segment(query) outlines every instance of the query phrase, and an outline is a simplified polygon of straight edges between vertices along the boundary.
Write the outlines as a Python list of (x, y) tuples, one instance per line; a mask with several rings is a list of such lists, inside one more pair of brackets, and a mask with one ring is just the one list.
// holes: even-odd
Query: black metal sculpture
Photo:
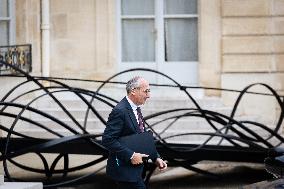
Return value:
[[(210, 173), (192, 166), (203, 160), (248, 162), (263, 163), (268, 151), (280, 147), (284, 139), (279, 133), (283, 119), (283, 99), (270, 86), (260, 83), (251, 85), (240, 91), (227, 91), (240, 93), (229, 116), (210, 110), (202, 108), (188, 91), (198, 87), (183, 86), (168, 76), (158, 71), (140, 68), (127, 70), (119, 73), (104, 81), (97, 81), (56, 78), (35, 77), (30, 75), (13, 65), (2, 62), (0, 64), (14, 70), (18, 74), (13, 76), (20, 78), (21, 82), (10, 89), (0, 100), (0, 128), (3, 132), (0, 145), (2, 154), (0, 158), (3, 164), (6, 179), (11, 181), (20, 179), (10, 173), (7, 163), (26, 171), (39, 174), (43, 176), (41, 180), (46, 188), (72, 184), (94, 175), (105, 167), (104, 162), (107, 157), (107, 150), (99, 143), (103, 128), (98, 133), (90, 132), (88, 125), (91, 118), (102, 125), (106, 125), (106, 119), (102, 114), (97, 106), (102, 106), (110, 111), (118, 101), (110, 95), (106, 95), (102, 91), (107, 84), (120, 85), (126, 83), (117, 81), (118, 76), (132, 72), (149, 72), (168, 79), (172, 84), (163, 85), (151, 84), (156, 87), (168, 87), (179, 90), (187, 96), (189, 102), (193, 103), (193, 107), (184, 107), (157, 112), (144, 117), (148, 129), (152, 130), (156, 139), (158, 151), (164, 159), (168, 161), (169, 166), (181, 166), (197, 172), (214, 176)], [(274, 97), (279, 105), (280, 114), (274, 129), (258, 122), (247, 120), (236, 120), (235, 115), (239, 104), (245, 94), (264, 95)], [(195, 125), (188, 125), (187, 131), (170, 135), (166, 134), (179, 120), (197, 118), (205, 120), (208, 126), (208, 132), (192, 133), (191, 128)], [(72, 95), (85, 107), (84, 120), (80, 122), (70, 109), (58, 95), (62, 93)], [(63, 80), (74, 81), (79, 81), (101, 83), (95, 91), (74, 87), (66, 84)], [(42, 162), (42, 168), (36, 168), (14, 159), (32, 153)], [(93, 155), (88, 162), (74, 166), (70, 166), (70, 154)], [(183, 136), (206, 136), (201, 143), (175, 143), (172, 139)], [(50, 103), (53, 102), (61, 112), (56, 115), (51, 115), (38, 107), (37, 103)], [(95, 165), (94, 171), (74, 178), (68, 178), (69, 174), (88, 168)], [(271, 94), (257, 93), (250, 92), (249, 89), (257, 85), (261, 85), (268, 89)], [(24, 132), (34, 128), (41, 129), (47, 136), (30, 136)], [(147, 183), (155, 169), (154, 165), (148, 164), (145, 179)], [(68, 123), (62, 121), (61, 113), (68, 118)], [(63, 168), (56, 168), (60, 160), (63, 160)], [(50, 125), (40, 121), (39, 117), (49, 121)], [(49, 159), (48, 154), (55, 154), (54, 160)], [(21, 131), (16, 127), (24, 127), (25, 123), (28, 126)], [(212, 90), (226, 90), (224, 89), (206, 88)], [(162, 129), (160, 124), (164, 125)]]

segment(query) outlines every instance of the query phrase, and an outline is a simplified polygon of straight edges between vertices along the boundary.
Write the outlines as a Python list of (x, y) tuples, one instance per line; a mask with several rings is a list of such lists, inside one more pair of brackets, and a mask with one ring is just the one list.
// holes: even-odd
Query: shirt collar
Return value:
[(135, 104), (133, 102), (127, 95), (126, 98), (130, 105), (133, 111), (137, 111), (136, 110), (138, 106)]

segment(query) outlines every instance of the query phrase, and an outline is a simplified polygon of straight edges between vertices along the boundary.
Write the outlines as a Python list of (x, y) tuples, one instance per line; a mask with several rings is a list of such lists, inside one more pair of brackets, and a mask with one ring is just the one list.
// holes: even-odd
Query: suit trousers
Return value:
[(139, 181), (135, 182), (116, 182), (117, 186), (117, 189), (146, 189), (146, 187), (142, 178)]

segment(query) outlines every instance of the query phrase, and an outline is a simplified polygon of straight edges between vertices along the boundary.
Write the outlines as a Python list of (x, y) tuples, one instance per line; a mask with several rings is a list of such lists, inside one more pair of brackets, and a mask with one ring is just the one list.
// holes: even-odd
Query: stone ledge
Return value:
[(42, 183), (34, 182), (4, 182), (4, 184), (0, 186), (0, 189), (43, 189), (43, 185)]

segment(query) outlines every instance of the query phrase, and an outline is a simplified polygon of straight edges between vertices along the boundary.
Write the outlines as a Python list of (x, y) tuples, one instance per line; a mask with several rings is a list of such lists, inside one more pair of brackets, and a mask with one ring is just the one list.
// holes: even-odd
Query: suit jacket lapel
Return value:
[(132, 125), (137, 133), (141, 132), (140, 131), (137, 120), (132, 109), (132, 108), (126, 98), (124, 98), (127, 110), (128, 110), (128, 115), (130, 116), (132, 123)]

